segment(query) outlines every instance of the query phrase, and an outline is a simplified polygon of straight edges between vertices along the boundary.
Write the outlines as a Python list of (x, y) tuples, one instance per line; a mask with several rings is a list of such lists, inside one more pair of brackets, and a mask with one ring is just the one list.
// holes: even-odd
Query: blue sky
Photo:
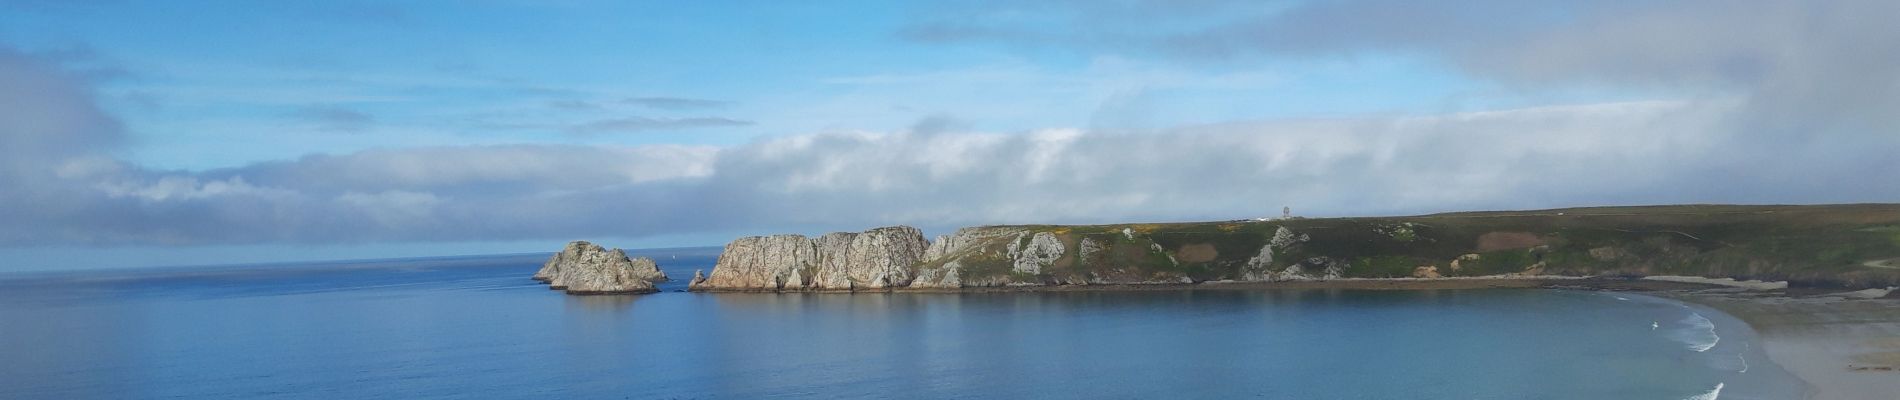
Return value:
[[(25, 51), (63, 53), (113, 70), (98, 85), (104, 105), (134, 129), (130, 160), (160, 168), (207, 169), (297, 157), (309, 152), (344, 153), (371, 148), (447, 144), (551, 143), (635, 145), (654, 143), (734, 145), (762, 135), (898, 130), (931, 116), (957, 117), (974, 129), (1008, 132), (1059, 126), (1086, 126), (1098, 118), (1121, 119), (1151, 127), (1241, 119), (1451, 111), (1509, 101), (1439, 66), (1395, 54), (1200, 63), (1070, 51), (1019, 51), (1008, 46), (923, 43), (901, 35), (917, 19), (947, 6), (885, 2), (632, 3), (628, 2), (324, 2), (290, 5), (267, 2), (212, 2), (183, 6), (174, 2), (110, 2), (94, 5), (45, 4), (20, 6), (0, 20), (0, 38)], [(725, 118), (744, 123), (602, 134), (572, 134), (561, 127), (622, 118)], [(622, 101), (642, 97), (707, 100), (705, 107), (654, 108)], [(1137, 115), (1100, 115), (1137, 102), (1149, 107)]]
[[(1307, 215), (1355, 215), (1611, 204), (1892, 202), (1900, 184), (1864, 179), (1896, 162), (1893, 106), (1900, 106), (1900, 36), (1872, 17), (1896, 10), (1886, 3), (1485, 1), (1445, 5), (1379, 0), (1318, 1), (1047, 1), (881, 2), (346, 2), (0, 1), (0, 102), (9, 163), (0, 163), (0, 217), (15, 220), (0, 232), (1, 270), (18, 270), (543, 251), (575, 238), (627, 247), (717, 245), (736, 235), (914, 225), (936, 234), (970, 224), (1102, 222), (1241, 218), (1293, 205)], [(83, 264), (62, 261), (77, 248), (99, 255)]]

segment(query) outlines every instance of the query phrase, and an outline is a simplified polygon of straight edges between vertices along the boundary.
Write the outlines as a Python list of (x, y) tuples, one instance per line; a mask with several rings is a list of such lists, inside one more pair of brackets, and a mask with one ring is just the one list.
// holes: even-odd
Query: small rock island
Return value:
[(658, 267), (655, 261), (646, 257), (629, 257), (621, 248), (609, 250), (586, 241), (574, 241), (550, 258), (539, 271), (534, 274), (533, 279), (548, 283), (553, 290), (563, 290), (569, 294), (640, 294), (658, 292), (653, 283), (667, 281), (668, 277)]

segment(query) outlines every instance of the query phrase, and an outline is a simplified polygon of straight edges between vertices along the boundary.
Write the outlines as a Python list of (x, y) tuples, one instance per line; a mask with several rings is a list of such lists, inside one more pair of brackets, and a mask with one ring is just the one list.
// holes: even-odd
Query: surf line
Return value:
[[(1706, 343), (1695, 343), (1692, 341), (1689, 343), (1691, 350), (1698, 352), (1705, 352), (1713, 348), (1720, 342), (1721, 338), (1717, 333), (1713, 321), (1702, 315), (1686, 305), (1679, 304), (1677, 305), (1690, 312), (1690, 317), (1684, 318), (1681, 322), (1704, 329), (1708, 332), (1708, 335), (1711, 339)], [(1693, 340), (1686, 338), (1679, 339), (1687, 341)]]
[(1711, 390), (1705, 393), (1690, 397), (1686, 400), (1715, 400), (1719, 398), (1719, 395), (1724, 386), (1724, 383), (1719, 382)]

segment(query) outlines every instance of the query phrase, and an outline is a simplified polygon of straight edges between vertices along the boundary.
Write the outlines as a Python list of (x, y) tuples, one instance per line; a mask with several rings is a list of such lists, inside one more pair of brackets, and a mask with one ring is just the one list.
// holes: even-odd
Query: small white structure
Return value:
[(1261, 217), (1257, 218), (1253, 218), (1250, 220), (1258, 222), (1263, 222), (1279, 220), (1289, 220), (1293, 219), (1293, 218), (1290, 212), (1290, 207), (1283, 207), (1282, 212), (1282, 217), (1280, 218)]

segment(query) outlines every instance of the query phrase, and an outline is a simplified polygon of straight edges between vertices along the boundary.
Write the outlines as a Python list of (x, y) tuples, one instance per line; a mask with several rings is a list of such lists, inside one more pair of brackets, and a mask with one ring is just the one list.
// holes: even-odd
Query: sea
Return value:
[(1713, 309), (1640, 294), (1575, 290), (1514, 289), (1385, 291), (1301, 289), (927, 293), (690, 293), (682, 290), (695, 269), (711, 269), (719, 248), (632, 250), (657, 260), (672, 280), (661, 293), (632, 296), (569, 296), (529, 279), (549, 253), (0, 275), (0, 399), (499, 399), (526, 398), (636, 399), (856, 399), (861, 398), (1088, 399), (1800, 399), (1804, 384), (1766, 359), (1748, 325)]

